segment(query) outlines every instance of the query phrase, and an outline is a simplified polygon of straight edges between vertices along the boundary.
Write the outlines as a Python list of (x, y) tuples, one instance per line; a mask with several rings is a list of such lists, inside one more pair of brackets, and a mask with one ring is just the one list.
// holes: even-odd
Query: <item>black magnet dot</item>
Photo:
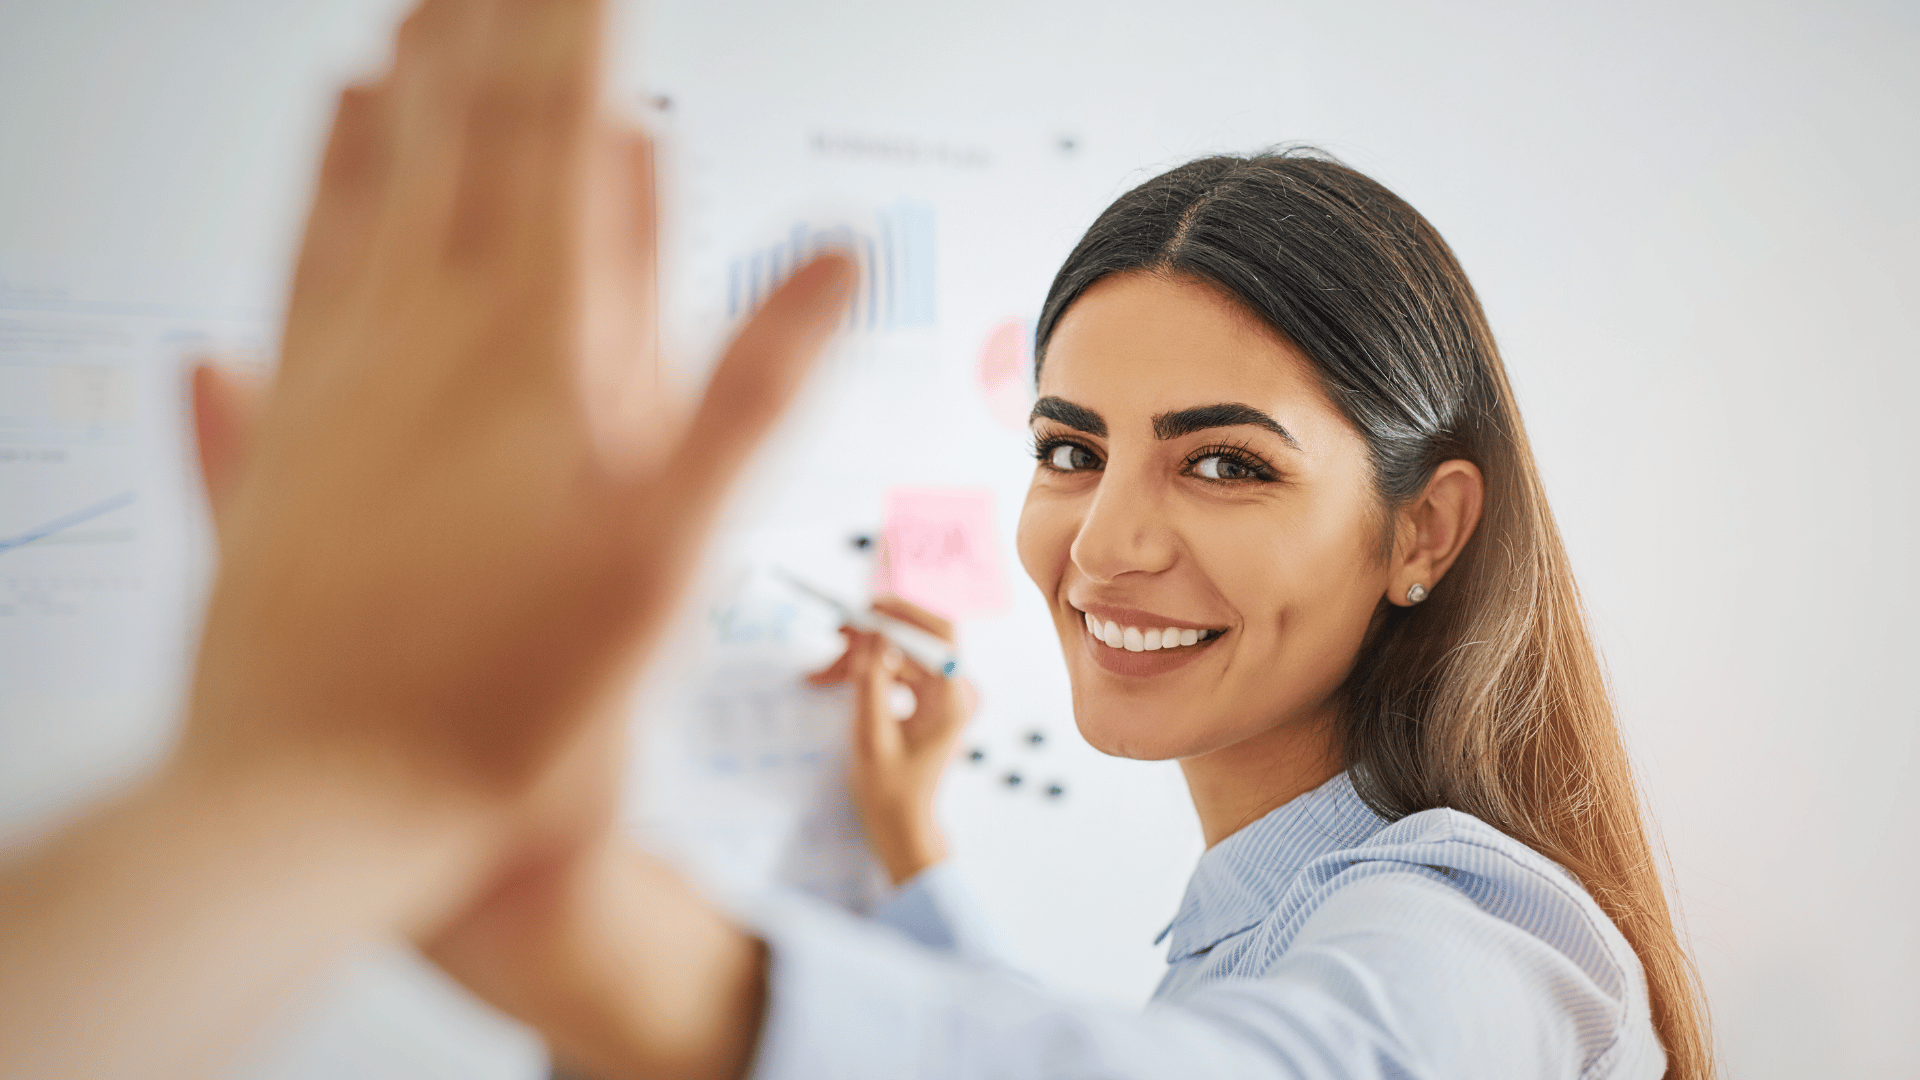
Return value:
[(968, 755), (969, 761), (976, 763), (984, 761), (987, 755), (983, 750), (977, 748), (971, 750)]
[(1022, 782), (1022, 777), (1016, 773), (1008, 773), (1004, 779), (1005, 784), (1010, 787), (1018, 787)]
[(1045, 734), (1037, 730), (1029, 734), (1028, 741), (1034, 745), (1039, 745), (1045, 743)]
[(865, 534), (858, 534), (851, 537), (850, 542), (853, 548), (857, 550), (865, 550), (871, 547), (873, 543), (873, 538)]
[(1061, 798), (1066, 791), (1062, 785), (1056, 783), (1051, 785), (1047, 789), (1047, 795), (1052, 798)]

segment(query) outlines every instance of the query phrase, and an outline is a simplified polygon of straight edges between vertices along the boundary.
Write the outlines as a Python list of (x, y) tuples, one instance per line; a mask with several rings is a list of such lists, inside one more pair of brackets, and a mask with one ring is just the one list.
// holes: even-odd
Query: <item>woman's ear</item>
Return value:
[(217, 532), (249, 453), (269, 388), (267, 377), (248, 368), (221, 364), (209, 358), (200, 358), (191, 375), (191, 394), (199, 467)]
[(1387, 595), (1389, 602), (1406, 607), (1421, 602), (1437, 585), (1467, 543), (1478, 523), (1484, 500), (1484, 480), (1479, 468), (1467, 460), (1455, 459), (1440, 463), (1421, 494), (1396, 511), (1395, 543)]

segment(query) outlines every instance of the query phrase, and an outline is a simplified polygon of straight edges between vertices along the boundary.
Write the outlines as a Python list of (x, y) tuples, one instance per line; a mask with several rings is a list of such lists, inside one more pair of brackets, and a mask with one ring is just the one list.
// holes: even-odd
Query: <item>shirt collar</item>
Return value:
[(1314, 790), (1304, 793), (1222, 840), (1201, 857), (1175, 918), (1154, 942), (1170, 938), (1168, 963), (1203, 953), (1219, 942), (1264, 920), (1274, 909), (1297, 872), (1318, 857), (1362, 842), (1388, 823), (1368, 809), (1355, 792), (1344, 771)]

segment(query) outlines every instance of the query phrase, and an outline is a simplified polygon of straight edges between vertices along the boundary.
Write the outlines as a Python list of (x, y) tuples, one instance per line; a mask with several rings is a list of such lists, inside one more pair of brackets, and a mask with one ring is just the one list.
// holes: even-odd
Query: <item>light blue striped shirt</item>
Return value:
[(1657, 1078), (1666, 1062), (1652, 1028), (1641, 966), (1622, 936), (1576, 881), (1556, 865), (1472, 816), (1436, 809), (1389, 823), (1365, 808), (1344, 773), (1225, 839), (1202, 856), (1167, 938), (1169, 970), (1143, 1013), (1063, 1001), (992, 961), (986, 938), (948, 873), (939, 867), (911, 881), (865, 923), (812, 905), (782, 904), (764, 908), (757, 920), (771, 947), (770, 1003), (754, 1074), (760, 1080), (1112, 1078), (1116, 1080), (1439, 1078)]

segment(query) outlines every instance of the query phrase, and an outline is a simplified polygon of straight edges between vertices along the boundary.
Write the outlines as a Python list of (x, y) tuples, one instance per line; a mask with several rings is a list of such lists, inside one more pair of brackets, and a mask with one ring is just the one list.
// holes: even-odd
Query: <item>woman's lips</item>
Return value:
[(1088, 603), (1084, 606), (1068, 605), (1084, 615), (1089, 615), (1103, 622), (1114, 622), (1123, 627), (1132, 626), (1144, 629), (1151, 627), (1161, 628), (1168, 627), (1199, 630), (1222, 629), (1214, 625), (1173, 618), (1142, 610), (1097, 603)]
[[(1083, 645), (1092, 660), (1114, 674), (1140, 677), (1161, 674), (1184, 666), (1199, 656), (1226, 632), (1132, 610), (1100, 607), (1090, 611), (1079, 611)], [(1124, 625), (1111, 616), (1128, 615), (1131, 624)], [(1131, 619), (1148, 625), (1132, 624)]]

